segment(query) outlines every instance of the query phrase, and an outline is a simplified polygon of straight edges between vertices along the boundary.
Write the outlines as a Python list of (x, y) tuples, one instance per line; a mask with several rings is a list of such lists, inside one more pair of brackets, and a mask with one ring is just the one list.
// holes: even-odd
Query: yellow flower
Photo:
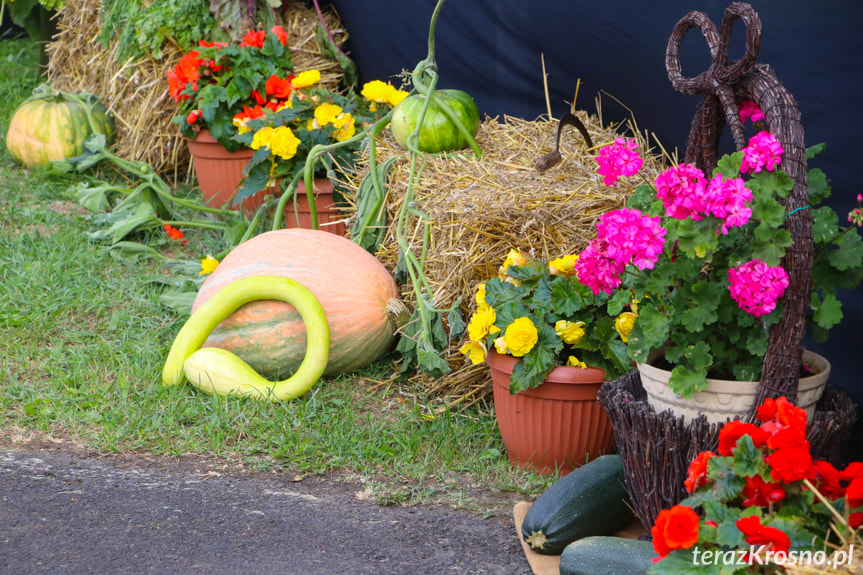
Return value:
[(555, 330), (559, 337), (566, 343), (572, 345), (577, 344), (583, 337), (585, 335), (584, 322), (572, 322), (564, 320), (556, 321)]
[(324, 102), (315, 109), (314, 116), (318, 126), (324, 126), (335, 121), (338, 116), (342, 113), (342, 108), (337, 105), (325, 102)]
[(537, 329), (531, 320), (526, 317), (522, 317), (513, 321), (507, 328), (504, 335), (505, 344), (509, 350), (510, 354), (516, 357), (521, 357), (528, 353), (538, 341), (538, 334)]
[(484, 282), (477, 285), (475, 298), (477, 305), (482, 305), (486, 303), (485, 301), (486, 287)]
[(510, 265), (517, 266), (523, 266), (527, 263), (527, 259), (518, 251), (514, 249), (511, 249), (508, 254), (503, 264), (499, 270), (500, 276), (503, 277), (507, 275), (507, 272)]
[(303, 88), (312, 86), (318, 83), (322, 77), (318, 70), (308, 70), (301, 73), (291, 80), (291, 86), (295, 89)]
[(549, 271), (551, 275), (559, 275), (570, 276), (575, 274), (574, 266), (578, 260), (579, 255), (566, 255), (566, 256), (552, 260), (549, 264)]
[(494, 344), (495, 350), (500, 354), (504, 355), (510, 353), (507, 347), (506, 342), (504, 337), (499, 337), (495, 339)]
[(294, 134), (291, 129), (285, 126), (281, 126), (276, 128), (270, 140), (269, 145), (273, 154), (283, 159), (288, 160), (295, 157), (300, 141)]
[(287, 108), (292, 110), (293, 106), (293, 95), (292, 97), (287, 100), (286, 100), (280, 105), (279, 105), (275, 112), (279, 112)]
[(201, 266), (202, 270), (199, 272), (199, 275), (207, 275), (211, 273), (216, 269), (220, 262), (208, 254), (205, 259), (201, 259)]
[(631, 331), (638, 316), (634, 313), (630, 312), (623, 312), (615, 319), (615, 328), (620, 335), (621, 339), (624, 343), (628, 343), (628, 338)]
[(354, 136), (355, 132), (355, 122), (350, 113), (344, 113), (339, 115), (333, 123), (336, 129), (335, 136), (336, 140), (340, 142), (347, 140)]
[(484, 304), (478, 306), (477, 310), (472, 316), (468, 326), (468, 333), (471, 340), (481, 340), (487, 335), (496, 333), (501, 330), (494, 325), (496, 318), (496, 311), (490, 306)]
[(589, 367), (582, 361), (581, 361), (575, 356), (569, 355), (566, 365), (576, 367), (585, 368)]
[(407, 91), (394, 89), (388, 93), (386, 102), (390, 105), (394, 107), (396, 106), (409, 95)]
[(460, 352), (468, 357), (473, 364), (478, 364), (484, 362), (487, 352), (485, 346), (480, 341), (469, 341), (460, 348)]
[(275, 129), (271, 127), (263, 127), (256, 132), (253, 138), (253, 140), (250, 146), (252, 149), (257, 150), (262, 147), (268, 147), (271, 139), (272, 139)]
[(365, 84), (364, 85), (361, 91), (361, 95), (372, 102), (381, 103), (385, 103), (387, 100), (387, 94), (394, 88), (389, 84), (376, 79)]

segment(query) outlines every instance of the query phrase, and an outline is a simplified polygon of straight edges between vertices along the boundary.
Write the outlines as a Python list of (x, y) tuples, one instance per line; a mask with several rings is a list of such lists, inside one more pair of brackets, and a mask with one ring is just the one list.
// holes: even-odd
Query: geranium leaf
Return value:
[(701, 281), (689, 286), (687, 295), (689, 306), (681, 315), (681, 323), (688, 330), (694, 332), (701, 332), (705, 325), (715, 322), (717, 318), (717, 310), (719, 303), (719, 292), (725, 288), (714, 282)]
[(746, 185), (755, 193), (757, 187), (766, 194), (771, 196), (774, 194), (782, 198), (786, 198), (793, 188), (794, 182), (785, 172), (777, 171), (761, 171), (754, 176)]
[(647, 355), (651, 349), (658, 348), (664, 344), (668, 337), (670, 325), (670, 320), (659, 312), (651, 305), (644, 303), (640, 309), (640, 314), (630, 334), (628, 343), (630, 356), (637, 361), (647, 362)]
[(637, 209), (644, 211), (656, 201), (656, 191), (652, 186), (645, 184), (640, 184), (634, 191), (627, 201), (627, 207), (633, 209)]
[(621, 289), (620, 290), (616, 290), (608, 302), (607, 309), (610, 316), (617, 316), (622, 312), (625, 306), (629, 305), (631, 301), (631, 292)]
[(699, 341), (694, 345), (690, 345), (685, 349), (684, 356), (696, 372), (706, 372), (708, 368), (712, 365), (714, 359), (711, 353), (710, 345), (704, 341)]
[(669, 380), (669, 384), (673, 392), (678, 395), (688, 398), (692, 397), (694, 392), (703, 390), (706, 386), (706, 377), (707, 373), (706, 369), (697, 371), (690, 370), (685, 367), (678, 365), (672, 370), (672, 374)]
[(817, 244), (827, 244), (834, 240), (838, 233), (838, 216), (829, 206), (812, 210), (812, 231), (813, 241)]
[(785, 249), (791, 245), (792, 241), (791, 233), (788, 230), (780, 229), (772, 232), (772, 241), (762, 242), (754, 242), (752, 246), (752, 255), (753, 259), (761, 259), (769, 266), (778, 266), (782, 258), (785, 254)]
[(751, 207), (752, 211), (752, 218), (766, 224), (775, 229), (780, 227), (784, 222), (786, 216), (785, 209), (779, 202), (774, 199), (770, 192), (756, 195)]
[(836, 244), (838, 248), (829, 252), (828, 260), (836, 269), (842, 272), (850, 269), (859, 267), (863, 261), (863, 243), (855, 229), (850, 232), (845, 234)]
[[(824, 298), (817, 306), (813, 305), (814, 312), (813, 319), (818, 326), (824, 329), (829, 329), (840, 322), (843, 318), (842, 307), (842, 303), (837, 299), (835, 294), (827, 294)], [(813, 303), (817, 299), (816, 294), (813, 294)]]
[(739, 177), (741, 164), (743, 159), (744, 153), (740, 151), (722, 157), (717, 163), (717, 165), (713, 175), (720, 173), (727, 178), (734, 178)]
[(822, 170), (816, 168), (809, 170), (808, 174), (809, 178), (808, 183), (808, 194), (810, 205), (818, 205), (827, 199), (830, 195), (832, 190), (829, 184), (829, 181)]

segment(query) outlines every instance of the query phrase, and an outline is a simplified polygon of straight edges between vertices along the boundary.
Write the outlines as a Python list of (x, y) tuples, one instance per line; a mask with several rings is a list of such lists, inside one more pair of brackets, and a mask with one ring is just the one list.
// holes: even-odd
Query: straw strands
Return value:
[[(115, 118), (117, 129), (117, 155), (123, 158), (144, 161), (161, 173), (173, 172), (175, 181), (184, 177), (189, 165), (188, 150), (171, 119), (177, 112), (177, 107), (169, 95), (165, 73), (177, 63), (184, 52), (177, 45), (165, 45), (162, 60), (146, 57), (118, 62), (116, 42), (106, 48), (99, 40), (101, 0), (68, 0), (58, 16), (58, 32), (46, 48), (49, 55), (48, 80), (53, 87), (66, 91), (86, 91), (97, 95)], [(301, 2), (290, 2), (285, 9), (283, 25), (288, 35), (295, 73), (311, 69), (321, 70), (322, 84), (331, 89), (336, 90), (342, 77), (341, 70), (337, 63), (323, 56), (315, 38), (315, 30), (319, 21), (315, 9), (307, 9)], [(347, 35), (335, 14), (325, 13), (325, 23), (339, 45), (347, 41)]]
[[(465, 321), (474, 308), (473, 295), (478, 284), (495, 275), (511, 247), (536, 259), (550, 259), (581, 251), (595, 235), (595, 223), (601, 214), (620, 207), (639, 184), (652, 181), (662, 169), (662, 159), (633, 125), (628, 126), (639, 142), (639, 151), (645, 162), (638, 176), (618, 181), (616, 187), (607, 187), (596, 173), (596, 150), (622, 135), (621, 127), (603, 126), (601, 118), (578, 112), (596, 147), (590, 149), (576, 130), (564, 127), (560, 144), (562, 162), (541, 174), (533, 168), (537, 159), (554, 149), (558, 122), (542, 118), (532, 121), (511, 117), (484, 119), (476, 139), (484, 155), (478, 161), (468, 148), (459, 154), (429, 155), (414, 186), (416, 206), (427, 218), (411, 217), (407, 226), (407, 238), (415, 254), (420, 257), (426, 224), (428, 228), (425, 269), (438, 308), (450, 307), (459, 301)], [(411, 155), (398, 147), (387, 129), (378, 139), (376, 157), (379, 165), (390, 158), (399, 157), (389, 175), (387, 190), (388, 233), (376, 257), (391, 270), (395, 270), (398, 254), (394, 227), (407, 192)], [(418, 375), (426, 391), (449, 397), (450, 403), (475, 403), (491, 392), (487, 366), (468, 364), (455, 343), (446, 357), (453, 372), (437, 381)], [(341, 184), (349, 196), (356, 193), (369, 168), (367, 153)], [(401, 285), (404, 299), (415, 303), (411, 285)]]

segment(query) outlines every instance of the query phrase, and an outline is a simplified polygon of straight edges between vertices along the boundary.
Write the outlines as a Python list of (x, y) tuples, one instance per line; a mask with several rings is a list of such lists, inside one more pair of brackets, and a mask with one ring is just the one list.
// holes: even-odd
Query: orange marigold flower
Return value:
[(689, 506), (676, 505), (670, 509), (662, 510), (657, 517), (651, 532), (653, 539), (654, 550), (663, 558), (675, 549), (689, 549), (697, 543), (699, 531), (699, 517)]
[(685, 486), (688, 492), (692, 493), (699, 487), (707, 483), (707, 469), (708, 463), (711, 458), (717, 455), (711, 451), (704, 451), (697, 456), (691, 463), (689, 467), (687, 479), (685, 481)]

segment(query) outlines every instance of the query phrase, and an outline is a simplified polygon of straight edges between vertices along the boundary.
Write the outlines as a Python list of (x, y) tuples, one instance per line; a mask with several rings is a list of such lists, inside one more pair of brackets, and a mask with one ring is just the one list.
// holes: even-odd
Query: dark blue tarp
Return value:
[[(603, 120), (621, 122), (633, 114), (640, 128), (652, 131), (667, 149), (683, 149), (698, 98), (675, 93), (665, 74), (665, 50), (672, 28), (690, 9), (706, 13), (718, 28), (729, 2), (713, 0), (665, 0), (661, 2), (557, 0), (449, 0), (444, 4), (436, 32), (436, 52), (441, 88), (458, 88), (471, 93), (483, 114), (534, 119), (546, 112), (541, 59), (544, 55), (553, 114), (557, 117), (569, 109), (579, 78), (582, 84), (576, 107), (595, 112), (594, 99), (602, 91)], [(863, 64), (863, 3), (847, 0), (756, 0), (751, 3), (761, 17), (763, 32), (759, 62), (769, 64), (798, 102), (803, 118), (807, 146), (826, 141), (828, 149), (813, 162), (832, 180), (833, 195), (829, 202), (843, 220), (863, 191), (858, 174), (863, 133), (863, 109), (861, 105)], [(436, 0), (333, 0), (350, 37), (347, 47), (359, 66), (363, 81), (378, 79), (398, 82), (397, 76), (426, 57), (429, 24)], [(806, 344), (827, 357), (834, 367), (830, 383), (863, 405), (863, 379), (860, 359), (863, 354), (863, 290), (841, 294), (846, 316), (825, 345)], [(689, 31), (680, 50), (684, 75), (693, 76), (708, 68), (709, 52), (698, 30)], [(743, 23), (737, 23), (729, 58), (736, 59), (743, 55)], [(859, 422), (854, 435), (863, 439), (863, 428)], [(854, 456), (863, 459), (863, 446), (857, 446)]]

